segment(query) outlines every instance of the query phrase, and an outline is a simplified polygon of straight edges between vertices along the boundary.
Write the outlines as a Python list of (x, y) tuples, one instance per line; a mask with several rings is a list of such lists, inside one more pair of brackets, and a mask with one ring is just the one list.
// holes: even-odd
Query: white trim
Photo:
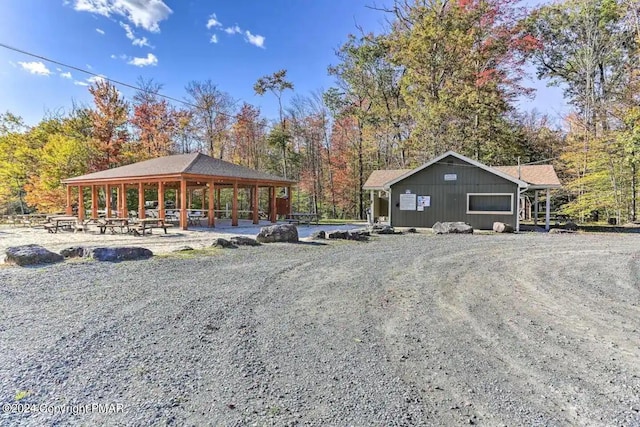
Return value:
[[(466, 207), (467, 205), (466, 214), (476, 214), (507, 215), (513, 215), (513, 193), (467, 193), (467, 202)], [(510, 196), (510, 211), (469, 211), (469, 204), (470, 196)]]
[(418, 172), (419, 172), (449, 156), (451, 156), (484, 170), (492, 174), (512, 182), (518, 184), (519, 188), (527, 188), (528, 184), (507, 174), (492, 168), (453, 151), (447, 151), (447, 152), (426, 163), (421, 166), (406, 173), (395, 179), (384, 184), (384, 188), (387, 189), (392, 185), (397, 183)]

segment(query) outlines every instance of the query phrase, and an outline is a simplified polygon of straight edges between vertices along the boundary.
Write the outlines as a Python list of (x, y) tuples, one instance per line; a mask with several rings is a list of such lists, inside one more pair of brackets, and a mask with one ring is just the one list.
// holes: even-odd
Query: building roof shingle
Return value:
[(151, 159), (128, 165), (63, 180), (64, 183), (68, 183), (103, 180), (111, 180), (131, 178), (140, 178), (152, 176), (190, 174), (217, 177), (245, 179), (249, 180), (278, 182), (288, 184), (294, 183), (294, 181), (218, 159), (199, 153), (190, 153), (186, 154), (174, 155)]
[(391, 181), (411, 171), (411, 169), (400, 169), (398, 170), (377, 170), (373, 171), (365, 183), (363, 187), (364, 190), (383, 190), (386, 183)]
[(561, 183), (552, 165), (522, 165), (520, 166), (493, 166), (493, 168), (514, 177), (522, 180), (533, 186), (548, 187), (552, 188), (561, 186)]

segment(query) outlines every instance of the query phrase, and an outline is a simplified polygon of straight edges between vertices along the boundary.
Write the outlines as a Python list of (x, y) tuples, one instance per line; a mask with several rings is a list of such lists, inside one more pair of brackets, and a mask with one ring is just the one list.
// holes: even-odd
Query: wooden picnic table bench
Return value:
[(315, 213), (293, 213), (288, 215), (286, 220), (292, 224), (299, 224), (301, 223), (309, 225), (313, 223), (318, 226), (319, 220), (319, 214)]
[(173, 224), (167, 224), (163, 219), (157, 218), (146, 218), (137, 221), (135, 228), (130, 229), (132, 233), (139, 236), (142, 235), (142, 236), (146, 235), (147, 231), (151, 234), (153, 228), (160, 228), (164, 230), (165, 234), (167, 234), (167, 228), (173, 227)]
[(43, 224), (44, 229), (45, 229), (50, 233), (57, 233), (61, 229), (75, 230), (78, 223), (78, 218), (73, 216), (52, 216), (47, 218), (47, 222)]
[(115, 234), (117, 233), (116, 229), (118, 229), (121, 234), (126, 232), (127, 233), (130, 231), (128, 218), (102, 218), (97, 221), (97, 224), (100, 230), (100, 234), (105, 234), (107, 229), (111, 230), (111, 234)]

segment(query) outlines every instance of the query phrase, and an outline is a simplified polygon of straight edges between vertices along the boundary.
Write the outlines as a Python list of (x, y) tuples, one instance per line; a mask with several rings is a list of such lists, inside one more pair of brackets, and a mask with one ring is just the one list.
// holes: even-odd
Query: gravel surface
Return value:
[(369, 243), (331, 242), (325, 246), (276, 244), (222, 251), (190, 258), (166, 257), (116, 264), (80, 261), (39, 268), (0, 267), (0, 403), (59, 405), (123, 404), (121, 413), (0, 413), (0, 425), (342, 425), (608, 425), (640, 426), (640, 247), (637, 236), (596, 234), (550, 235), (534, 233), (517, 235), (434, 236), (425, 234), (375, 237)]

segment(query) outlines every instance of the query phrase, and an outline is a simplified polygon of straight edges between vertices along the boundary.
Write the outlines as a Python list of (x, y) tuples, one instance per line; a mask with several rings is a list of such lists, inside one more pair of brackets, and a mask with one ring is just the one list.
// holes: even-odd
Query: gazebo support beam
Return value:
[(144, 219), (145, 217), (145, 198), (144, 185), (141, 181), (138, 185), (138, 218), (140, 219)]
[(253, 207), (252, 216), (253, 224), (259, 224), (259, 187), (257, 183), (252, 189), (252, 209)]
[(67, 184), (66, 189), (66, 208), (65, 213), (68, 215), (72, 215), (72, 211), (71, 192), (71, 186)]
[(187, 203), (187, 182), (183, 177), (180, 182), (180, 228), (184, 230), (188, 230)]
[(159, 180), (158, 185), (158, 217), (163, 220), (165, 219), (165, 191), (164, 182)]
[(106, 218), (110, 218), (111, 216), (111, 211), (112, 191), (112, 187), (108, 184), (106, 184), (105, 189), (105, 214)]
[(83, 188), (82, 186), (78, 186), (78, 219), (82, 221), (84, 218), (85, 214), (84, 209), (84, 205)]
[(96, 186), (92, 184), (91, 189), (91, 201), (92, 211), (91, 215), (94, 220), (98, 218), (98, 190)]
[(233, 186), (232, 210), (232, 226), (238, 226), (238, 185), (237, 181), (234, 181)]
[(270, 198), (269, 196), (270, 208), (269, 210), (270, 220), (273, 224), (277, 222), (276, 199), (276, 189), (274, 186), (270, 186), (272, 187), (269, 187), (269, 192)]
[(128, 216), (127, 208), (127, 204), (126, 185), (121, 183), (120, 190), (118, 193), (119, 198), (118, 209), (118, 216), (121, 218), (127, 218)]
[(208, 220), (208, 227), (215, 227), (215, 181), (211, 180), (209, 184), (208, 191), (208, 214), (207, 212)]
[[(287, 189), (288, 200), (287, 198), (288, 206), (288, 215), (291, 215), (293, 213), (292, 206), (292, 197), (291, 186), (288, 186)], [(300, 207), (297, 208), (300, 209)], [(288, 217), (291, 218), (290, 216)]]

